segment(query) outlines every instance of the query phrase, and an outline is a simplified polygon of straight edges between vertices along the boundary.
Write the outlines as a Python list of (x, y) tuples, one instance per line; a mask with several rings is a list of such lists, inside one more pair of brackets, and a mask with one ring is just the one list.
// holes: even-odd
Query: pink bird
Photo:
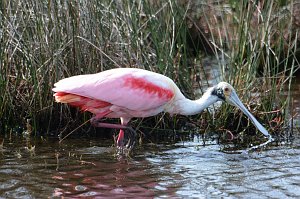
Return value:
[[(218, 101), (225, 101), (241, 109), (250, 119), (257, 128), (267, 137), (272, 138), (268, 132), (245, 107), (239, 99), (233, 87), (226, 82), (222, 82), (208, 89), (200, 99), (196, 100), (187, 99), (181, 92), (173, 80), (163, 75), (142, 69), (134, 68), (116, 68), (95, 74), (81, 75), (71, 77), (61, 80), (55, 84), (53, 89), (56, 102), (66, 103), (72, 106), (80, 107), (84, 111), (89, 111), (95, 115), (91, 118), (91, 122), (95, 127), (114, 128), (120, 129), (116, 144), (120, 147), (124, 147), (124, 130), (127, 129), (135, 133), (133, 129), (128, 124), (132, 118), (141, 118), (153, 116), (163, 112), (167, 112), (171, 114), (192, 115), (199, 113), (212, 104)], [(102, 118), (120, 118), (121, 124), (112, 124), (100, 122)], [(131, 142), (131, 146), (135, 142)]]

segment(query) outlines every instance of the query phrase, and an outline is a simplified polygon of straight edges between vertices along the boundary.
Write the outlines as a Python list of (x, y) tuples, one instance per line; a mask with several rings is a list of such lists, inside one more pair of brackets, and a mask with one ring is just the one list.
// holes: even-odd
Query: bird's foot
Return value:
[[(118, 137), (116, 141), (116, 145), (119, 147), (127, 147), (125, 148), (130, 149), (134, 148), (134, 146), (136, 142), (136, 131), (131, 127), (127, 126), (124, 130), (122, 129), (121, 129)], [(126, 132), (124, 135), (124, 131)]]
[(128, 136), (128, 141), (126, 145), (126, 148), (128, 148), (132, 149), (134, 146), (136, 142), (136, 137), (137, 133), (136, 132), (133, 128), (129, 126), (127, 129), (129, 133), (127, 134)]
[(232, 132), (228, 131), (227, 130), (227, 135), (229, 135), (229, 138), (226, 140), (230, 141), (232, 141), (236, 138), (235, 137)]
[[(115, 139), (115, 141), (117, 148), (117, 154), (120, 155), (124, 155), (129, 156), (129, 155), (134, 147), (136, 142), (136, 131), (131, 127), (127, 126), (125, 130), (121, 129), (117, 139)], [(127, 133), (124, 133), (125, 132)]]

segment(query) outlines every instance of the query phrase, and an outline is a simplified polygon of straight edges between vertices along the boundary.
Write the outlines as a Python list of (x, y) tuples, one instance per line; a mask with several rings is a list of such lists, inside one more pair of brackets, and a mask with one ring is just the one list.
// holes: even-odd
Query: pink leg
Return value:
[(119, 129), (129, 129), (130, 127), (124, 125), (118, 124), (104, 123), (95, 121), (91, 121), (92, 125), (96, 127), (104, 128)]
[(133, 127), (127, 126), (127, 124), (130, 119), (124, 120), (126, 119), (121, 118), (121, 124), (116, 124), (106, 123), (98, 122), (99, 119), (95, 118), (91, 118), (91, 122), (93, 126), (97, 127), (108, 128), (116, 129), (120, 129), (120, 131), (117, 140), (117, 144), (119, 147), (123, 147), (124, 145), (124, 130), (127, 129), (129, 130), (131, 134), (128, 135), (130, 135), (129, 146), (131, 146), (133, 145), (135, 141), (135, 137), (136, 133), (134, 129), (131, 128)]
[(117, 139), (117, 143), (118, 147), (120, 147), (124, 146), (124, 130), (122, 129), (121, 128)]
[(124, 146), (124, 130), (127, 129), (134, 130), (130, 128), (132, 127), (130, 127), (119, 124), (104, 123), (98, 122), (93, 121), (92, 124), (93, 126), (98, 127), (107, 128), (116, 129), (120, 129), (120, 130), (117, 140), (117, 145), (120, 147)]
[(227, 140), (230, 141), (234, 140), (235, 136), (229, 131), (225, 131), (227, 132), (228, 135), (229, 133), (230, 138)]

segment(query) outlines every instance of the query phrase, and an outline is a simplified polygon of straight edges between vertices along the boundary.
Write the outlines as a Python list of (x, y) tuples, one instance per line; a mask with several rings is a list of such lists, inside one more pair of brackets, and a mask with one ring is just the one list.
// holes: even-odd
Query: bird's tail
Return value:
[(81, 97), (78, 95), (62, 92), (58, 92), (54, 94), (54, 95), (56, 102), (65, 103), (71, 103), (81, 101)]
[(110, 106), (111, 104), (107, 102), (95, 99), (91, 99), (91, 98), (78, 95), (64, 92), (58, 92), (54, 94), (54, 95), (56, 102), (65, 103), (70, 104), (68, 105), (79, 107), (82, 111), (86, 111), (95, 112), (97, 108), (97, 110)]

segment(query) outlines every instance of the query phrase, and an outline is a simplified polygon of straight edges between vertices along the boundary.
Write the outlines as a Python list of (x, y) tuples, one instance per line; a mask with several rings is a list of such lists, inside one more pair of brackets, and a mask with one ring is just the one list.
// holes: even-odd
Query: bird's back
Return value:
[(104, 104), (109, 104), (121, 107), (134, 111), (144, 111), (153, 109), (158, 107), (162, 107), (173, 99), (177, 88), (174, 82), (169, 78), (160, 74), (145, 70), (133, 68), (117, 68), (95, 74), (74, 76), (69, 78), (64, 79), (56, 83), (53, 90), (57, 99), (61, 96), (65, 96), (66, 93), (74, 96), (81, 97), (81, 99), (92, 99), (94, 103), (99, 102), (101, 107)]

